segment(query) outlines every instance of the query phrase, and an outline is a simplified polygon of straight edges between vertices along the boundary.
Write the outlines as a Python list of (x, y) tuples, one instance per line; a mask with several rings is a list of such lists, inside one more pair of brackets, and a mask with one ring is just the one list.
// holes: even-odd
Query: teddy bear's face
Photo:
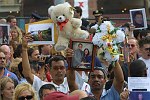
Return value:
[(71, 6), (71, 5), (67, 3), (62, 3), (64, 4), (59, 4), (55, 6), (53, 6), (48, 9), (51, 9), (47, 12), (50, 14), (51, 18), (54, 22), (62, 22), (66, 20), (66, 19), (70, 20), (74, 15), (74, 11)]
[(65, 15), (63, 14), (64, 15), (56, 16), (56, 21), (59, 22), (64, 22), (66, 19)]

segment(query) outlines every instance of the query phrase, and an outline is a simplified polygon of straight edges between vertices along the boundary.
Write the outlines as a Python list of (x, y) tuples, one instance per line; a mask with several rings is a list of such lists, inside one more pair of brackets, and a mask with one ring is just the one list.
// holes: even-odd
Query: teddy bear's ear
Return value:
[(48, 10), (48, 14), (52, 15), (51, 14), (54, 8), (54, 6), (51, 6)]
[(63, 4), (67, 6), (65, 7), (69, 6), (68, 7), (72, 6), (67, 2), (66, 2)]
[(73, 13), (75, 9), (74, 7), (69, 7), (69, 11), (73, 14)]

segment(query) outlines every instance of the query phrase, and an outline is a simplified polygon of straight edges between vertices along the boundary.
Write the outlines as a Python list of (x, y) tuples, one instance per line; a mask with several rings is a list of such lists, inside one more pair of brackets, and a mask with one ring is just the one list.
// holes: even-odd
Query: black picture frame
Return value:
[[(94, 69), (94, 62), (95, 62), (93, 58), (95, 58), (96, 54), (96, 50), (97, 46), (93, 45), (91, 41), (89, 39), (85, 40), (81, 39), (70, 39), (70, 48), (74, 50), (74, 56), (68, 61), (69, 67), (69, 69), (80, 70), (89, 71), (93, 71)], [(89, 50), (89, 54), (88, 57), (90, 57), (91, 61), (92, 62), (87, 62), (84, 54), (84, 50), (88, 50), (87, 49)], [(82, 50), (78, 50), (78, 45), (79, 45), (82, 44)]]
[(0, 44), (9, 44), (10, 41), (9, 40), (10, 29), (10, 25), (8, 24), (0, 24)]
[(140, 8), (142, 9), (131, 9), (130, 12), (131, 24), (132, 22), (135, 27), (135, 30), (139, 29), (143, 29), (147, 28), (147, 21), (146, 17), (145, 8)]

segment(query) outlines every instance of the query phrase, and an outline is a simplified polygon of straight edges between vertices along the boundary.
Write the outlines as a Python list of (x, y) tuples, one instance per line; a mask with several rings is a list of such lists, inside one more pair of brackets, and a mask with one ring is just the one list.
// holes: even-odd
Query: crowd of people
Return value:
[[(128, 82), (128, 77), (150, 77), (150, 31), (149, 27), (145, 29), (135, 30), (133, 24), (129, 22), (128, 23), (124, 23), (119, 27), (123, 29), (126, 36), (124, 42), (120, 46), (120, 51), (123, 55), (123, 59), (115, 62), (114, 65), (109, 63), (104, 57), (102, 53), (101, 53), (103, 49), (99, 47), (97, 48), (93, 71), (84, 71), (86, 70), (78, 71), (69, 68), (72, 67), (68, 63), (69, 59), (73, 59), (72, 66), (77, 67), (83, 61), (90, 64), (87, 66), (91, 66), (92, 58), (89, 49), (85, 47), (83, 50), (83, 44), (78, 44), (78, 49), (76, 50), (69, 48), (61, 52), (56, 52), (54, 49), (52, 44), (36, 45), (28, 45), (28, 42), (32, 42), (33, 39), (30, 33), (26, 33), (21, 29), (17, 25), (17, 20), (15, 16), (10, 15), (5, 19), (0, 19), (0, 24), (6, 24), (10, 25), (9, 38), (9, 45), (1, 42), (0, 51), (0, 100), (129, 100), (129, 91), (127, 86)], [(82, 24), (81, 29), (85, 30), (93, 34), (99, 30), (92, 26), (96, 25), (98, 26), (105, 21), (110, 21), (109, 17), (104, 17), (102, 11), (98, 10), (92, 12), (95, 17), (95, 23), (90, 23), (87, 19), (82, 19)], [(29, 22), (32, 23), (41, 20), (38, 14), (33, 13)], [(75, 17), (81, 19), (82, 13), (82, 9), (79, 7), (75, 7)], [(5, 34), (1, 31), (0, 29), (0, 34)]]

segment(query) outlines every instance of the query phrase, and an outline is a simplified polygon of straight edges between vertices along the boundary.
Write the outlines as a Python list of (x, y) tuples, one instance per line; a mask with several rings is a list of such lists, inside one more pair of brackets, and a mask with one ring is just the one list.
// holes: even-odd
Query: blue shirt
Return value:
[[(99, 61), (98, 57), (95, 57), (94, 63), (94, 67), (102, 67), (100, 60)], [(90, 55), (91, 56), (86, 56), (85, 58), (86, 62), (87, 62), (91, 63), (92, 61), (92, 56)]]
[[(120, 95), (119, 94), (115, 89), (113, 85), (112, 85), (110, 89), (106, 91), (105, 88), (103, 91), (101, 96), (99, 100), (120, 100)], [(93, 95), (92, 92), (91, 94)]]
[(14, 80), (14, 79), (19, 83), (18, 77), (16, 75), (5, 68), (3, 77), (6, 76)]

